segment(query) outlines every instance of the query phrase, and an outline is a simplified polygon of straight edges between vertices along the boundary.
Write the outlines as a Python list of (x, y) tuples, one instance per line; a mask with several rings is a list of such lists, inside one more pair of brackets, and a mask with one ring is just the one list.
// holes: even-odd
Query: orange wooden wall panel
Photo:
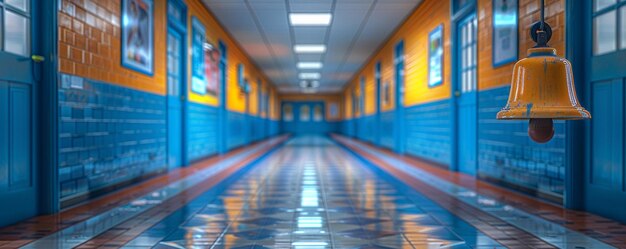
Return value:
[[(381, 83), (390, 85), (390, 102), (381, 104), (381, 111), (388, 111), (394, 109), (395, 97), (395, 72), (393, 63), (395, 46), (399, 41), (404, 41), (405, 51), (405, 77), (404, 106), (410, 106), (450, 98), (452, 81), (451, 50), (450, 1), (425, 0), (390, 37), (385, 43), (368, 61), (347, 85), (344, 89), (344, 105), (346, 119), (352, 117), (351, 98), (351, 91), (359, 92), (359, 83), (362, 76), (366, 77), (367, 82), (366, 114), (373, 114), (372, 104), (367, 100), (375, 97), (374, 74), (373, 68), (377, 62), (381, 62)], [(477, 0), (478, 34), (478, 84), (479, 90), (483, 90), (510, 84), (512, 75), (513, 63), (494, 68), (492, 64), (492, 0)], [(431, 88), (427, 87), (428, 67), (428, 34), (440, 24), (443, 24), (444, 34), (444, 81), (442, 85)], [(519, 59), (526, 57), (527, 49), (535, 45), (527, 33), (531, 25), (539, 19), (539, 1), (533, 0), (519, 0)], [(546, 0), (546, 21), (551, 24), (554, 33), (550, 45), (558, 50), (560, 56), (564, 56), (565, 42), (565, 25), (564, 0)]]
[[(390, 85), (391, 97), (389, 102), (381, 105), (381, 111), (388, 111), (394, 109), (395, 97), (395, 74), (393, 62), (395, 45), (404, 40), (405, 58), (404, 106), (410, 106), (433, 101), (449, 98), (451, 90), (450, 43), (450, 8), (449, 1), (425, 0), (417, 8), (365, 65), (345, 89), (346, 92), (353, 85), (358, 88), (358, 83), (361, 76), (366, 76), (368, 84), (366, 88), (367, 95), (365, 110), (366, 114), (374, 114), (375, 104), (367, 100), (375, 98), (374, 69), (376, 62), (381, 62), (381, 82)], [(444, 25), (444, 77), (443, 84), (429, 89), (427, 82), (428, 72), (428, 34), (439, 25)]]
[(165, 80), (166, 76), (166, 23), (165, 18), (157, 18), (165, 16), (165, 1), (154, 1), (154, 72), (152, 76), (137, 72), (121, 66), (121, 28), (120, 23), (121, 1), (79, 1), (61, 0), (58, 14), (59, 24), (58, 28), (59, 72), (73, 75), (162, 95), (166, 94)]
[[(496, 68), (492, 66), (492, 0), (478, 0), (478, 86), (480, 90), (483, 90), (510, 84), (511, 80), (514, 63), (510, 63)], [(532, 24), (540, 19), (540, 10), (539, 1), (533, 0), (519, 0), (518, 18), (519, 22), (518, 35), (519, 46), (518, 59), (527, 57), (527, 50), (535, 45), (529, 35), (529, 29)], [(549, 45), (557, 49), (558, 56), (564, 56), (565, 50), (565, 23), (564, 0), (546, 0), (546, 22), (550, 24), (553, 30), (553, 36)]]
[[(121, 6), (121, 0), (94, 1), (90, 0), (83, 1), (61, 0), (58, 16), (59, 22), (59, 72), (64, 73), (162, 95), (167, 94), (166, 70), (167, 0), (154, 0), (154, 74), (150, 76), (121, 66), (121, 28), (120, 24)], [(244, 112), (246, 104), (245, 96), (239, 88), (237, 81), (237, 65), (242, 62), (245, 66), (245, 73), (253, 88), (250, 113), (258, 116), (257, 98), (255, 94), (257, 79), (261, 79), (274, 92), (274, 87), (256, 66), (199, 0), (189, 0), (185, 2), (188, 6), (188, 49), (191, 45), (191, 23), (192, 17), (196, 17), (205, 27), (208, 41), (217, 46), (219, 40), (223, 41), (228, 49), (227, 88), (227, 109), (233, 111)], [(205, 95), (199, 95), (190, 91), (191, 59), (187, 53), (187, 80), (189, 101), (202, 104), (215, 106), (220, 104), (217, 96)], [(276, 98), (277, 94), (273, 94), (271, 98)]]

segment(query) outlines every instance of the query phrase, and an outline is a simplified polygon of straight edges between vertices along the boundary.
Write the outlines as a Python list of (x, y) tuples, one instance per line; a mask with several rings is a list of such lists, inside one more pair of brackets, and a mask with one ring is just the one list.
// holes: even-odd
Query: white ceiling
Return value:
[[(278, 88), (282, 92), (287, 93), (300, 92), (298, 72), (320, 72), (322, 76), (320, 83), (319, 92), (339, 92), (361, 67), (372, 54), (391, 34), (422, 0), (203, 0), (204, 3), (234, 37), (247, 53)], [(333, 13), (332, 24), (328, 27), (293, 27), (289, 25), (288, 13), (329, 13)], [(313, 44), (322, 43), (327, 45), (327, 51), (323, 54), (297, 54), (293, 52), (294, 44)], [(321, 61), (324, 65), (321, 70), (298, 70), (295, 65), (299, 61)]]

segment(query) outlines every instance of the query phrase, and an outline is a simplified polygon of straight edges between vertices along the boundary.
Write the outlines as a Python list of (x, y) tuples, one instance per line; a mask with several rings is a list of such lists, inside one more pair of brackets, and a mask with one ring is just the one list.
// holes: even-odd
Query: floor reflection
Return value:
[(166, 236), (151, 228), (127, 246), (144, 246), (155, 245), (160, 248), (376, 248), (499, 248), (499, 244), (413, 190), (401, 188), (389, 180), (376, 175), (355, 158), (324, 138), (318, 137), (298, 137), (210, 199), (205, 200), (204, 206), (197, 211), (178, 218), (181, 222), (174, 228), (171, 223), (154, 226), (164, 231), (169, 231)]

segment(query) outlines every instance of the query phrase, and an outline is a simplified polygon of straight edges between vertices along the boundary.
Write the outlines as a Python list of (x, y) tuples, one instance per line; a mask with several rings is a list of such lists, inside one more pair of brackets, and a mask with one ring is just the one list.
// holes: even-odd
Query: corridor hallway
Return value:
[[(336, 136), (332, 139), (324, 136), (297, 136), (280, 145), (281, 139), (248, 148), (217, 164), (230, 163), (256, 151), (258, 158), (236, 172), (231, 170), (229, 176), (221, 173), (206, 174), (214, 165), (155, 189), (143, 197), (89, 214), (93, 217), (76, 217), (67, 220), (85, 219), (32, 241), (23, 248), (257, 248), (299, 248), (303, 249), (324, 248), (357, 248), (362, 249), (411, 248), (611, 248), (624, 246), (624, 237), (599, 236), (604, 240), (614, 242), (613, 246), (593, 238), (594, 233), (585, 234), (571, 230), (558, 223), (545, 220), (509, 205), (503, 205), (499, 199), (486, 196), (437, 176), (427, 169), (413, 168), (412, 180), (394, 178), (392, 174), (410, 166), (407, 162), (396, 161), (394, 170), (376, 165), (364, 160), (382, 152), (344, 137)], [(15, 233), (16, 229), (39, 223), (34, 227), (52, 226), (49, 219), (29, 221), (13, 227), (13, 236), (27, 236)], [(0, 229), (0, 241), (10, 238), (12, 232)], [(361, 149), (372, 153), (367, 157), (359, 157)], [(388, 156), (380, 155), (378, 161), (395, 160)], [(257, 152), (263, 147), (269, 150), (265, 156)], [(135, 186), (126, 191), (141, 191), (142, 186)], [(57, 219), (58, 227), (71, 222)], [(422, 186), (415, 188), (408, 185), (419, 181)], [(15, 244), (0, 242), (0, 247), (8, 247)], [(170, 172), (173, 178), (181, 172)], [(112, 198), (123, 198), (122, 194), (113, 196)], [(598, 219), (598, 224), (608, 224)], [(62, 213), (60, 217), (72, 216)], [(206, 186), (210, 180), (214, 185)]]

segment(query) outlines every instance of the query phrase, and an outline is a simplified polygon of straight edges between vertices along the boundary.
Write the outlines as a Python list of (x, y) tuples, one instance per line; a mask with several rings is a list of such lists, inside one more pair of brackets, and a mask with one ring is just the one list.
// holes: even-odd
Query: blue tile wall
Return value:
[(276, 120), (270, 120), (270, 136), (274, 136), (280, 134), (280, 122)]
[(394, 149), (395, 144), (394, 135), (394, 125), (395, 111), (384, 112), (380, 113), (380, 130), (378, 131), (380, 134), (380, 146), (390, 149)]
[(282, 122), (281, 127), (281, 131), (286, 133), (297, 134), (325, 134), (335, 132), (339, 132), (341, 127), (341, 122), (334, 122), (324, 121), (322, 122), (308, 122), (304, 124), (297, 122)]
[(247, 135), (248, 137), (249, 130), (248, 132), (249, 127), (246, 123), (246, 114), (235, 112), (228, 111), (226, 115), (227, 116), (228, 134), (226, 144), (228, 150), (229, 150), (245, 145), (248, 140)]
[(354, 120), (352, 119), (346, 119), (348, 120), (344, 120), (341, 125), (342, 127), (341, 131), (344, 135), (352, 137), (353, 135), (354, 137)]
[(415, 156), (446, 165), (450, 165), (451, 155), (451, 131), (450, 127), (451, 113), (449, 100), (444, 100), (404, 108), (404, 127), (402, 136), (405, 140), (406, 153), (410, 155)]
[(261, 140), (264, 136), (265, 130), (265, 120), (262, 118), (258, 117), (250, 116), (251, 132), (251, 137), (252, 141), (257, 141)]
[(166, 170), (166, 100), (164, 96), (143, 92), (68, 75), (61, 75), (61, 85), (58, 92), (59, 106), (59, 118), (58, 151), (60, 194), (62, 199), (83, 195), (95, 190), (149, 174)]
[(191, 162), (196, 161), (215, 154), (218, 152), (218, 131), (219, 111), (217, 107), (210, 106), (194, 103), (188, 103), (188, 122), (186, 131), (187, 151), (188, 160)]
[(370, 115), (368, 116), (364, 116), (357, 119), (358, 127), (358, 135), (357, 133), (358, 138), (364, 141), (373, 143), (375, 138), (375, 125), (376, 119), (374, 115)]
[(564, 187), (565, 167), (565, 123), (561, 121), (555, 121), (555, 135), (552, 141), (545, 144), (536, 144), (527, 137), (527, 121), (504, 121), (495, 119), (497, 113), (507, 102), (510, 87), (506, 86), (479, 92), (478, 127), (478, 173), (479, 177), (501, 181), (557, 197), (562, 197)]

